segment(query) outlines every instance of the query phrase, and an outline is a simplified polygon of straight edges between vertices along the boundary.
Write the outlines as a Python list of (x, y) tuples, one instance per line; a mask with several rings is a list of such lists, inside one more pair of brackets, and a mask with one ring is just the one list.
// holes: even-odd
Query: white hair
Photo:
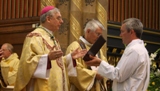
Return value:
[(102, 24), (98, 21), (94, 19), (93, 19), (89, 21), (86, 25), (84, 29), (84, 33), (85, 32), (89, 29), (92, 31), (94, 31), (98, 28), (102, 28), (100, 29), (104, 30), (104, 28)]

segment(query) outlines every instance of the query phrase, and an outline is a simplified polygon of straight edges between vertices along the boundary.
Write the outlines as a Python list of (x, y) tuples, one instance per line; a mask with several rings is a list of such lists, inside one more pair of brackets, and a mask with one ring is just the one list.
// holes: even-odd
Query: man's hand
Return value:
[(49, 53), (48, 56), (49, 60), (56, 60), (56, 59), (61, 57), (62, 55), (63, 57), (63, 53), (61, 49), (55, 50), (56, 49), (57, 49), (55, 45)]
[(74, 59), (75, 61), (75, 59), (83, 57), (87, 52), (87, 50), (85, 49), (80, 50), (80, 48), (78, 48), (71, 53), (72, 59)]
[(2, 53), (3, 55), (3, 52), (1, 48), (0, 50), (0, 61), (1, 61), (3, 57)]
[(101, 59), (95, 56), (91, 56), (90, 54), (90, 58), (93, 59), (89, 61), (85, 61), (86, 65), (91, 66), (99, 66), (101, 62)]

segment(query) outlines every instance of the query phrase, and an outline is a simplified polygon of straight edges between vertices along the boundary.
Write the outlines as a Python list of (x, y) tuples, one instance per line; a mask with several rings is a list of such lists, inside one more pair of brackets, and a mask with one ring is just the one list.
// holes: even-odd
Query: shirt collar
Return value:
[(94, 45), (90, 43), (83, 37), (81, 35), (79, 39), (83, 41), (81, 42), (84, 42), (86, 45), (90, 46)]
[(137, 39), (132, 40), (127, 46), (128, 47), (129, 47), (135, 44), (136, 43), (138, 43), (144, 45), (144, 44), (143, 40)]

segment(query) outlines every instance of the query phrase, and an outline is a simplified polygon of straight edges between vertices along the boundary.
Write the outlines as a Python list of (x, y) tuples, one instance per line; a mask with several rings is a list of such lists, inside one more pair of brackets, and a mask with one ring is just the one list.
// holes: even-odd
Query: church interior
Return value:
[[(35, 29), (39, 24), (40, 12), (43, 7), (48, 6), (56, 6), (61, 12), (63, 21), (64, 21), (59, 31), (58, 30), (55, 34), (61, 45), (63, 52), (65, 52), (68, 45), (75, 40), (80, 36), (83, 35), (83, 29), (86, 23), (93, 18), (98, 20), (105, 26), (106, 32), (105, 36), (107, 40), (105, 45), (103, 46), (107, 59), (109, 63), (115, 66), (123, 53), (125, 46), (122, 42), (120, 35), (120, 30), (121, 22), (125, 19), (133, 17), (141, 20), (144, 26), (144, 30), (141, 38), (144, 42), (149, 54), (150, 55), (160, 48), (160, 0), (0, 0), (0, 47), (4, 43), (9, 43), (13, 44), (15, 52), (20, 56), (22, 49), (24, 40), (27, 34)], [(160, 53), (159, 51), (156, 58), (154, 61), (156, 64), (158, 69), (160, 69)], [(12, 89), (8, 89), (2, 91), (12, 91)]]

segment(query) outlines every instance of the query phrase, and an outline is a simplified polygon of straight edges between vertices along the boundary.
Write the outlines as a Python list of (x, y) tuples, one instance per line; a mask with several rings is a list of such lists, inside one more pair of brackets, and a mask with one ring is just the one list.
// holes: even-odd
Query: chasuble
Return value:
[[(53, 39), (47, 31), (46, 32), (44, 28), (36, 28), (35, 30), (27, 35), (25, 40), (20, 61), (19, 69), (14, 91), (68, 91), (68, 81), (67, 72), (66, 72), (68, 68), (65, 67), (68, 66), (67, 62), (67, 58), (70, 58), (72, 56), (68, 55), (66, 56), (61, 59), (62, 63), (61, 66), (59, 65), (58, 60), (52, 60), (51, 63), (51, 69), (47, 69), (46, 65), (43, 64), (47, 64), (48, 56), (48, 54), (52, 47), (56, 45), (57, 46), (60, 48), (60, 46), (58, 42), (55, 38)], [(36, 69), (39, 67), (43, 66), (42, 67), (44, 66), (44, 69)], [(39, 73), (43, 73), (45, 74), (39, 75), (38, 70), (41, 72)], [(69, 56), (71, 56), (70, 57), (66, 57)]]
[[(10, 84), (8, 85), (13, 86), (15, 83), (17, 73), (18, 69), (19, 63), (18, 55), (15, 53), (11, 54), (7, 59), (3, 59), (1, 62), (1, 69), (3, 77), (7, 84)], [(7, 69), (8, 72), (3, 72), (7, 70), (5, 69), (8, 68), (8, 71)], [(6, 75), (4, 74), (7, 73)]]

